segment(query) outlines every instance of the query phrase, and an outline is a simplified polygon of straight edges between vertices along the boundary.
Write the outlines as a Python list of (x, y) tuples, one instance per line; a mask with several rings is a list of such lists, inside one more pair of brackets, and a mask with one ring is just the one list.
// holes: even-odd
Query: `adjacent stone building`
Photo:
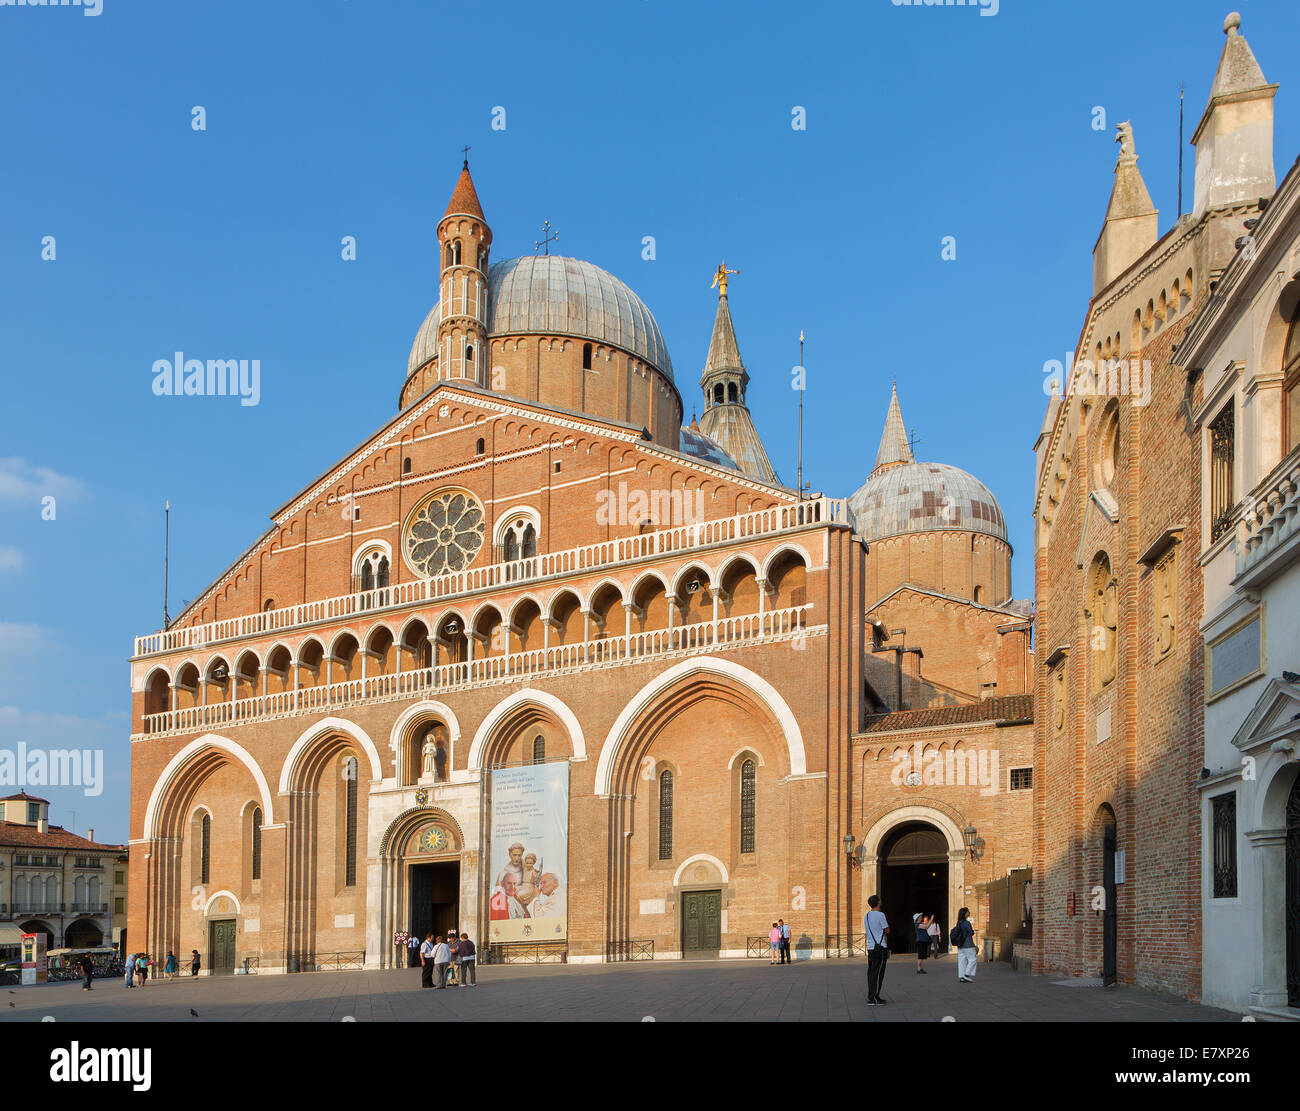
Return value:
[(1216, 306), (1219, 284), (1263, 198), (1273, 193), (1272, 86), (1266, 83), (1233, 14), (1225, 24), (1226, 39), (1206, 109), (1191, 139), (1196, 148), (1193, 205), (1163, 233), (1139, 170), (1132, 128), (1121, 123), (1114, 187), (1094, 253), (1093, 292), (1064, 392), (1052, 396), (1038, 443), (1035, 510), (1037, 651), (1034, 826), (1034, 968), (1160, 988), (1197, 999), (1202, 994), (1202, 807), (1196, 789), (1206, 751), (1203, 559), (1224, 534), (1208, 510), (1210, 477), (1203, 467), (1203, 421), (1222, 409), (1218, 367), (1189, 374), (1182, 349), (1190, 325)]

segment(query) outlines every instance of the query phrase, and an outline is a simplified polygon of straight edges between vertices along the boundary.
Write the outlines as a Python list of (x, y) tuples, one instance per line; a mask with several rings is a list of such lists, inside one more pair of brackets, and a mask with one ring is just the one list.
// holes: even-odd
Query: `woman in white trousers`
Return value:
[(958, 922), (954, 930), (957, 940), (956, 946), (958, 958), (957, 967), (959, 982), (969, 983), (974, 981), (977, 965), (977, 949), (974, 939), (974, 929), (971, 921), (969, 908), (963, 907), (958, 911)]

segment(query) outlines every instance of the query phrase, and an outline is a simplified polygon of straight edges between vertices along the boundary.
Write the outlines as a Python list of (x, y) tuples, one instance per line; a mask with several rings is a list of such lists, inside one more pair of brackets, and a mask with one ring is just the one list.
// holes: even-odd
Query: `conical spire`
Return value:
[(911, 463), (915, 461), (908, 441), (895, 384), (892, 394), (874, 468), (872, 474), (893, 466)]
[(1102, 230), (1094, 247), (1094, 294), (1105, 288), (1156, 243), (1158, 236), (1158, 215), (1137, 165), (1137, 157), (1131, 124), (1127, 120), (1117, 126), (1116, 142), (1120, 144), (1120, 153), (1116, 163), (1114, 181)]
[(705, 399), (705, 411), (699, 419), (698, 429), (718, 444), (737, 464), (743, 473), (764, 482), (779, 486), (779, 480), (762, 444), (745, 401), (749, 378), (739, 352), (727, 296), (727, 277), (738, 272), (727, 269), (724, 262), (717, 270), (713, 283), (718, 289), (718, 304), (712, 336), (700, 383)]
[(720, 293), (711, 340), (701, 380), (702, 386), (713, 374), (724, 374), (745, 375), (745, 369), (739, 351), (725, 290)]
[(1239, 32), (1241, 18), (1239, 13), (1233, 12), (1225, 19), (1224, 32), (1227, 37), (1219, 62), (1211, 92), (1211, 99), (1267, 87), (1267, 82), (1246, 39)]
[(450, 198), (444, 217), (453, 213), (473, 215), (485, 221), (485, 218), (469, 171), (467, 159), (465, 160), (461, 174)]

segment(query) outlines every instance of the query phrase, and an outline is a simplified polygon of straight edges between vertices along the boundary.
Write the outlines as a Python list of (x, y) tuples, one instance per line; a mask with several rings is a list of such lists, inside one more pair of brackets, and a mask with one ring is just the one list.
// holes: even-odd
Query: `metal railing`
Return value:
[(628, 635), (595, 638), (577, 643), (482, 658), (475, 660), (285, 691), (144, 715), (139, 737), (257, 721), (306, 712), (320, 711), (355, 703), (421, 696), (432, 691), (446, 691), (523, 680), (585, 668), (627, 664), (651, 658), (785, 638), (803, 638), (810, 630), (806, 620), (813, 603)]
[(567, 942), (553, 942), (551, 943), (520, 943), (491, 945), (487, 947), (487, 963), (496, 964), (527, 963), (532, 964), (555, 963), (567, 963)]
[(825, 940), (824, 949), (828, 958), (839, 957), (855, 957), (867, 955), (866, 938), (865, 933), (861, 935), (828, 935)]
[(325, 954), (315, 954), (314, 959), (314, 971), (331, 971), (347, 969), (364, 969), (365, 951), (345, 951)]
[(714, 545), (769, 536), (814, 525), (852, 525), (852, 515), (846, 499), (817, 498), (711, 521), (703, 521), (517, 560), (271, 610), (157, 632), (134, 638), (135, 657), (213, 645), (222, 641), (277, 634), (293, 628), (461, 596), (467, 594), (681, 553)]
[(632, 939), (619, 944), (608, 946), (608, 959), (612, 961), (628, 961), (655, 960), (655, 943), (653, 939)]

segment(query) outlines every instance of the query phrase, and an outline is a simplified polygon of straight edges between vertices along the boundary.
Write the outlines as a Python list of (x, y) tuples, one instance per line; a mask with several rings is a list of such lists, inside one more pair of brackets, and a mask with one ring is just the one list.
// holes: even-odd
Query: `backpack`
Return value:
[(961, 927), (963, 924), (959, 923), (954, 926), (950, 932), (948, 940), (950, 945), (955, 948), (959, 947), (964, 939), (964, 932)]

